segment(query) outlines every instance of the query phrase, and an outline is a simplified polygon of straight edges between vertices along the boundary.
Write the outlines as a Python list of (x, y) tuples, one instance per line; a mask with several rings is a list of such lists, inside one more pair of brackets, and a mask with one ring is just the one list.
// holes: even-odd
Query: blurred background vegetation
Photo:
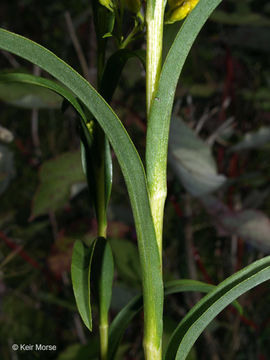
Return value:
[[(168, 195), (165, 212), (164, 237), (164, 279), (192, 278), (216, 284), (237, 270), (268, 253), (270, 249), (270, 163), (270, 3), (266, 0), (224, 0), (200, 34), (187, 60), (177, 92), (174, 113), (175, 125), (185, 135), (182, 140), (174, 135), (170, 145)], [(70, 279), (70, 262), (74, 239), (92, 240), (96, 233), (96, 224), (81, 166), (75, 113), (71, 109), (61, 110), (61, 98), (50, 92), (27, 86), (0, 84), (0, 351), (0, 358), (4, 360), (31, 359), (86, 359), (97, 352), (97, 317), (94, 306), (94, 332), (90, 335), (77, 314)], [(30, 38), (49, 48), (81, 73), (80, 63), (71, 36), (71, 25), (75, 30), (89, 67), (88, 78), (92, 84), (96, 85), (96, 44), (90, 2), (85, 0), (69, 1), (12, 0), (0, 2), (0, 23), (2, 27)], [(243, 309), (242, 316), (229, 307), (212, 323), (200, 338), (190, 355), (190, 359), (261, 360), (270, 359), (270, 288), (267, 282), (239, 299)], [(115, 258), (116, 268), (111, 314), (111, 319), (140, 289), (140, 273), (134, 225), (124, 182), (115, 157), (114, 164), (113, 190), (109, 208), (109, 233)], [(129, 60), (112, 103), (140, 152), (144, 154), (145, 128), (144, 70), (137, 61)], [(164, 343), (182, 317), (201, 295), (169, 295), (165, 304)], [(118, 355), (118, 359), (142, 359), (142, 313), (128, 328)], [(1, 71), (22, 71), (45, 76), (48, 75), (24, 61), (2, 51), (0, 58)], [(10, 347), (14, 344), (56, 344), (56, 352), (13, 352)], [(164, 42), (167, 50), (180, 24), (166, 26)], [(129, 45), (133, 49), (145, 47), (143, 38)], [(109, 39), (109, 54), (115, 50), (114, 40)], [(132, 23), (131, 17), (124, 26), (128, 33)]]

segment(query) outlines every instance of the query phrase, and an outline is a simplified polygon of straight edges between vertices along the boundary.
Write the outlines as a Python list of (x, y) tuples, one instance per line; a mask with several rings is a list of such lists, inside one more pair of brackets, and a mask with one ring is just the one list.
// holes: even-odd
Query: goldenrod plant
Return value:
[[(76, 241), (74, 245), (71, 271), (73, 287), (78, 310), (84, 323), (91, 332), (92, 327), (90, 279), (97, 290), (98, 296), (100, 347), (100, 360), (110, 360), (114, 358), (124, 332), (130, 321), (143, 307), (144, 317), (143, 347), (146, 360), (184, 360), (199, 336), (213, 319), (228, 305), (245, 292), (270, 278), (270, 256), (259, 260), (233, 275), (217, 286), (210, 285), (190, 280), (179, 280), (164, 284), (162, 266), (162, 249), (164, 204), (167, 194), (167, 182), (166, 177), (169, 129), (176, 87), (185, 61), (198, 34), (209, 17), (222, 0), (169, 0), (167, 5), (165, 0), (148, 0), (144, 2), (139, 0), (91, 0), (97, 41), (97, 91), (88, 81), (55, 54), (44, 47), (22, 36), (4, 29), (0, 29), (0, 48), (31, 62), (50, 74), (55, 80), (22, 73), (8, 73), (0, 75), (0, 81), (4, 83), (13, 82), (31, 84), (49, 89), (58, 94), (76, 110), (78, 116), (82, 153), (82, 161), (93, 203), (98, 224), (98, 232), (95, 242), (89, 247), (81, 241)], [(142, 295), (135, 298), (118, 313), (110, 324), (108, 315), (110, 307), (113, 279), (114, 265), (110, 242), (107, 238), (107, 206), (110, 198), (112, 178), (112, 167), (110, 147), (112, 147), (120, 165), (126, 183), (135, 222), (142, 275)], [(130, 57), (139, 58), (146, 70), (146, 111), (147, 123), (145, 167), (123, 124), (109, 104), (112, 98), (122, 70)], [(173, 333), (166, 349), (162, 346), (163, 324), (163, 306), (167, 294), (185, 291), (200, 291), (208, 293), (188, 313), (181, 321)], [(164, 60), (162, 60), (164, 22), (170, 24), (177, 21), (182, 21), (180, 28)], [(142, 49), (130, 50), (129, 44), (146, 33), (146, 53)], [(134, 26), (129, 34), (123, 34), (123, 16), (131, 16)], [(110, 38), (114, 39), (117, 48), (111, 56), (107, 57), (107, 45)]]

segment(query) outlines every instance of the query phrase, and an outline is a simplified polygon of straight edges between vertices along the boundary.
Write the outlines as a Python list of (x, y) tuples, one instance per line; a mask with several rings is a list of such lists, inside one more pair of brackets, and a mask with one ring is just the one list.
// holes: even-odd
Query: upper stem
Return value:
[[(155, 97), (158, 87), (162, 61), (162, 48), (163, 30), (164, 8), (164, 0), (148, 0), (147, 3), (146, 18), (147, 40), (146, 73), (146, 97), (147, 117), (149, 117), (150, 109)], [(151, 311), (151, 304), (148, 303), (147, 299), (144, 299), (145, 324), (144, 331), (144, 351), (146, 360), (161, 360), (162, 356), (162, 335), (159, 331), (160, 323), (163, 320), (156, 317), (150, 317)], [(159, 193), (153, 194), (150, 187), (150, 204), (156, 235), (160, 258), (160, 265), (162, 262), (162, 229), (164, 196)], [(150, 146), (152, 144), (148, 142), (146, 146), (146, 154)], [(147, 180), (149, 185), (148, 176), (148, 170), (147, 173)], [(162, 265), (161, 264), (160, 271), (162, 272)], [(148, 119), (148, 124), (149, 126), (149, 118)], [(148, 133), (148, 127), (147, 128), (147, 135)]]
[(161, 68), (162, 58), (162, 46), (163, 32), (164, 10), (164, 0), (158, 0), (154, 1), (148, 0), (147, 3), (146, 19), (147, 37), (147, 47), (146, 70), (146, 99), (147, 115), (149, 115), (150, 110), (152, 102), (155, 96), (158, 85)]
[[(159, 100), (155, 98), (158, 87), (162, 62), (162, 49), (163, 33), (164, 11), (164, 0), (156, 0), (155, 3), (150, 1), (148, 3), (146, 15), (147, 37), (147, 50), (146, 73), (146, 97), (148, 124), (147, 129), (146, 160), (147, 179), (149, 187), (151, 209), (156, 233), (160, 256), (162, 261), (162, 237), (163, 219), (164, 205), (167, 192), (166, 185), (166, 166), (167, 156), (159, 158), (159, 147), (154, 159), (148, 156), (149, 152), (154, 142), (159, 143), (163, 140), (155, 137), (156, 133), (153, 127), (156, 128), (158, 119), (151, 119), (149, 116), (152, 103)], [(155, 170), (154, 175), (152, 170), (154, 166)]]

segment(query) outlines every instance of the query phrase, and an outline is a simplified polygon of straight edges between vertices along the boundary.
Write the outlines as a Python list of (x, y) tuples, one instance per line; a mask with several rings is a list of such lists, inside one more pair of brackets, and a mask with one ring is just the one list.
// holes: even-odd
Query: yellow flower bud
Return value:
[(136, 14), (140, 11), (141, 5), (141, 0), (124, 0), (125, 7), (130, 11)]
[(199, 1), (200, 0), (169, 0), (168, 3), (170, 7), (166, 17), (166, 22), (167, 24), (171, 24), (177, 21), (179, 21), (183, 19), (192, 11)]
[(99, 3), (107, 8), (108, 10), (113, 11), (114, 5), (112, 0), (99, 0)]
[(86, 123), (86, 125), (88, 129), (90, 134), (93, 135), (94, 128), (94, 124), (95, 125), (93, 120), (90, 120), (90, 121)]

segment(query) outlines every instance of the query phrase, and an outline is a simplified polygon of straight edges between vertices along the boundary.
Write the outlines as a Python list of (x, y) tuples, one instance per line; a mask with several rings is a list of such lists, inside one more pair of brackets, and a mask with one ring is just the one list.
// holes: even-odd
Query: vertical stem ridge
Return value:
[(147, 38), (147, 47), (146, 70), (146, 97), (147, 117), (150, 111), (151, 105), (156, 93), (161, 69), (162, 57), (162, 45), (163, 33), (164, 11), (164, 0), (156, 0), (154, 5), (153, 3), (154, 1), (149, 0), (148, 2), (146, 16)]
[[(147, 3), (146, 19), (147, 35), (147, 46), (146, 69), (146, 103), (147, 117), (149, 117), (151, 106), (155, 98), (158, 87), (162, 61), (162, 47), (163, 31), (164, 9), (164, 0), (148, 0)], [(145, 318), (144, 333), (144, 351), (146, 360), (162, 360), (162, 335), (159, 330), (161, 321), (162, 324), (162, 318), (153, 317), (149, 316), (151, 313), (151, 305), (145, 300), (144, 305)], [(156, 235), (160, 259), (160, 264), (162, 263), (162, 248), (161, 244), (164, 201), (163, 196), (158, 196), (154, 202), (151, 196), (151, 188), (150, 191), (150, 203)], [(146, 145), (151, 147), (151, 142)], [(160, 270), (162, 273), (162, 265), (161, 265)], [(146, 152), (148, 151), (146, 147)]]
[[(151, 209), (155, 228), (160, 257), (162, 263), (162, 239), (164, 206), (167, 193), (166, 177), (167, 157), (167, 145), (164, 155), (164, 140), (156, 138), (157, 128), (163, 125), (156, 123), (163, 119), (150, 118), (149, 116), (151, 107), (154, 101), (161, 101), (155, 97), (158, 87), (161, 69), (162, 61), (163, 24), (164, 20), (164, 0), (156, 0), (154, 4), (149, 2), (146, 15), (147, 35), (147, 50), (146, 73), (146, 97), (148, 124), (147, 129), (146, 152), (146, 165), (147, 179), (149, 187)], [(157, 142), (159, 143), (158, 150), (158, 154), (152, 154), (151, 147)]]
[(100, 354), (101, 360), (107, 360), (108, 350), (108, 319), (106, 319), (106, 321), (101, 322), (99, 326), (100, 340)]

